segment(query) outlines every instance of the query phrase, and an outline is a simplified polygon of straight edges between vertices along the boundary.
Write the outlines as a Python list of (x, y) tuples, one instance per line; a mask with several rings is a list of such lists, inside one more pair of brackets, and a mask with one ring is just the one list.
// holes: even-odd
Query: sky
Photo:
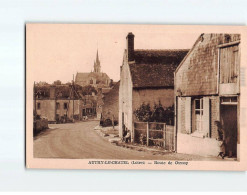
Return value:
[(129, 31), (135, 35), (135, 49), (190, 49), (200, 34), (201, 33), (192, 33), (189, 31), (184, 32), (180, 30), (172, 30), (166, 26), (150, 25), (102, 25), (96, 24), (92, 25), (80, 24), (28, 24), (26, 30), (26, 62), (32, 70), (32, 80), (36, 82), (43, 81), (51, 83), (56, 80), (60, 80), (64, 83), (71, 81), (77, 72), (89, 72), (93, 70), (94, 61), (96, 57), (97, 48), (98, 49), (102, 72), (107, 73), (109, 77), (115, 81), (118, 81), (120, 77), (120, 66), (122, 65), (124, 49), (126, 49), (126, 37)]

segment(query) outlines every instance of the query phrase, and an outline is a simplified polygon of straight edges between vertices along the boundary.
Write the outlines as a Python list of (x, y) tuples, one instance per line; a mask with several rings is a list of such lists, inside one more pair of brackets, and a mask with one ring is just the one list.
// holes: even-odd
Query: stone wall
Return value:
[(108, 119), (108, 118), (112, 120), (113, 117), (114, 119), (114, 121), (118, 121), (119, 103), (119, 81), (111, 90), (110, 92), (105, 95), (104, 99), (104, 103), (102, 111), (102, 115), (104, 119)]

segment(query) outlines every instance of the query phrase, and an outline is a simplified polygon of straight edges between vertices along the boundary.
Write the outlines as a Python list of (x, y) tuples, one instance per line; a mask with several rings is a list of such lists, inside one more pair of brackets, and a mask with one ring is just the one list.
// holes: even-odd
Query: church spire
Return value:
[(98, 50), (97, 48), (96, 61), (94, 63), (94, 72), (95, 72), (99, 73), (101, 68), (100, 63), (100, 62), (98, 54)]

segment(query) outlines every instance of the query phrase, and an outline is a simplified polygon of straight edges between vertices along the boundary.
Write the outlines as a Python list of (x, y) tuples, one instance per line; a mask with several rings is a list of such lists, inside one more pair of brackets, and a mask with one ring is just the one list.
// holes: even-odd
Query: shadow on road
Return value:
[(41, 137), (48, 135), (54, 130), (59, 129), (57, 128), (48, 128), (50, 129), (46, 129), (42, 131), (41, 131), (38, 133), (34, 135), (33, 139), (36, 140)]

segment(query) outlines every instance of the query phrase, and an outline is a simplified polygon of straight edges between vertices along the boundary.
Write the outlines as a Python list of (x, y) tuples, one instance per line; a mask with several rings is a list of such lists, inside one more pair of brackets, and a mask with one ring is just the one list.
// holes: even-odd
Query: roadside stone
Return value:
[(102, 128), (102, 126), (98, 125), (95, 127), (94, 126), (94, 130), (101, 130)]

